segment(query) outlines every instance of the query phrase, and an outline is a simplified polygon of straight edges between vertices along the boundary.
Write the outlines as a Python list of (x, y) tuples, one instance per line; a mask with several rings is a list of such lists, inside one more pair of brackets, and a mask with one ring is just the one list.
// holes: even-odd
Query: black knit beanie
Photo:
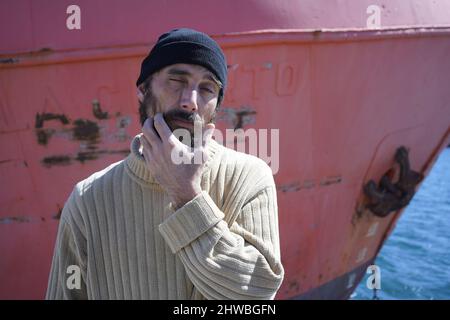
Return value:
[(136, 83), (137, 86), (144, 82), (151, 74), (169, 65), (179, 63), (194, 64), (203, 66), (213, 73), (221, 82), (223, 86), (219, 94), (219, 101), (222, 100), (224, 91), (227, 83), (227, 66), (226, 59), (223, 52), (217, 43), (207, 35), (198, 31), (186, 28), (172, 30), (160, 36), (157, 42), (148, 55), (142, 62), (140, 75)]

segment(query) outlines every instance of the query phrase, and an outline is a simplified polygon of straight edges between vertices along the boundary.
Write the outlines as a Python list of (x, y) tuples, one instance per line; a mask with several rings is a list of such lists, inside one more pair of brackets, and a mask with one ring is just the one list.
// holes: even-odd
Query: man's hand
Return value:
[[(192, 149), (181, 142), (176, 138), (163, 118), (162, 114), (158, 113), (154, 118), (147, 118), (142, 129), (143, 134), (140, 139), (143, 149), (143, 154), (148, 168), (157, 182), (165, 189), (172, 201), (172, 205), (177, 209), (192, 199), (202, 191), (200, 184), (202, 171), (205, 161), (194, 161), (194, 159), (207, 159), (206, 148), (207, 143), (209, 143), (215, 127), (212, 123), (206, 125), (205, 137), (198, 148)], [(174, 162), (172, 156), (182, 154), (184, 161), (179, 164)]]

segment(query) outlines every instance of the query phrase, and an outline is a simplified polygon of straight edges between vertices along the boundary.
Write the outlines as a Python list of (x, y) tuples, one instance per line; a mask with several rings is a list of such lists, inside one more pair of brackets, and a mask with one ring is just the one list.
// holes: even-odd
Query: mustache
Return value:
[(166, 122), (172, 121), (175, 120), (180, 120), (188, 122), (194, 125), (194, 122), (200, 120), (200, 118), (197, 113), (192, 113), (179, 109), (173, 109), (163, 114), (163, 116)]

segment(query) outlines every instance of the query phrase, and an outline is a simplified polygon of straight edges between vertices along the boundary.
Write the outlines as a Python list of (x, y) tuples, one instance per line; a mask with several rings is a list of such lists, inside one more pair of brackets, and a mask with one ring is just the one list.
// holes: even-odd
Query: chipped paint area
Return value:
[(369, 228), (367, 233), (366, 236), (367, 237), (372, 237), (376, 235), (379, 225), (379, 222), (374, 222)]
[(99, 142), (100, 132), (100, 131), (99, 127), (97, 123), (90, 120), (84, 119), (78, 119), (73, 122), (74, 125), (73, 130), (73, 138), (77, 140), (83, 141), (89, 141), (90, 143), (94, 143), (94, 144)]
[(108, 117), (108, 112), (104, 111), (101, 109), (100, 102), (96, 99), (95, 98), (92, 102), (93, 112), (94, 116), (100, 120), (109, 118)]
[(342, 182), (342, 176), (338, 175), (340, 176), (332, 176), (323, 178), (320, 182), (321, 187), (322, 186), (325, 186), (333, 184), (337, 184)]
[(95, 160), (99, 158), (99, 157), (103, 155), (120, 154), (126, 155), (131, 151), (128, 149), (123, 149), (119, 150), (97, 150), (93, 151), (79, 152), (75, 155), (63, 155), (51, 156), (43, 158), (41, 162), (45, 167), (49, 168), (55, 166), (64, 166), (73, 164), (75, 162), (79, 162), (83, 163), (90, 160)]
[(12, 216), (10, 217), (1, 217), (0, 220), (0, 224), (4, 224), (21, 223), (29, 223), (44, 222), (47, 220), (43, 217), (38, 218), (34, 217), (22, 216)]
[(253, 124), (256, 122), (256, 115), (257, 113), (255, 109), (249, 106), (244, 106), (238, 109), (232, 108), (221, 108), (219, 111), (217, 120), (225, 121), (227, 123), (236, 130), (242, 128), (246, 125)]
[(296, 192), (301, 190), (302, 189), (311, 189), (316, 187), (317, 186), (324, 187), (322, 186), (327, 186), (333, 184), (338, 184), (342, 182), (342, 176), (340, 175), (336, 175), (338, 176), (325, 177), (321, 179), (315, 180), (317, 179), (309, 179), (302, 181), (298, 181), (290, 183), (277, 185), (277, 189), (280, 191), (285, 192)]
[(59, 220), (60, 220), (62, 212), (62, 207), (61, 209), (60, 205), (57, 205), (58, 209), (58, 211), (54, 216), (53, 214), (52, 219)]
[(352, 288), (355, 284), (356, 277), (356, 273), (352, 273), (350, 274), (349, 274), (348, 278), (347, 287), (345, 288), (349, 289)]
[[(131, 116), (122, 116), (120, 112), (117, 112), (111, 117), (107, 111), (102, 110), (98, 99), (92, 99), (92, 113), (95, 119), (90, 119), (78, 118), (71, 121), (69, 115), (44, 112), (36, 114), (35, 127), (35, 134), (39, 145), (47, 146), (52, 137), (56, 137), (79, 143), (80, 150), (75, 154), (57, 154), (49, 155), (41, 159), (41, 163), (44, 167), (49, 168), (56, 166), (67, 166), (77, 162), (83, 163), (87, 161), (95, 160), (104, 155), (117, 154), (122, 154), (127, 155), (130, 149), (111, 150), (99, 149), (99, 144), (105, 139), (109, 141), (112, 139), (121, 142), (125, 142), (131, 138), (127, 131), (131, 124)], [(109, 127), (105, 121), (111, 118), (116, 120), (116, 128), (113, 132), (109, 133), (103, 131)], [(50, 129), (47, 124), (50, 121), (55, 122)], [(99, 124), (104, 121), (104, 125)]]
[(368, 250), (365, 246), (364, 248), (363, 248), (359, 251), (356, 259), (356, 263), (360, 263), (360, 262), (364, 261), (365, 257), (366, 258)]
[(286, 184), (278, 185), (277, 188), (279, 191), (286, 192), (296, 192), (302, 189), (311, 189), (315, 187), (316, 183), (312, 180), (304, 180), (303, 182), (299, 182), (301, 181)]
[(54, 120), (58, 120), (64, 125), (69, 123), (69, 121), (65, 114), (44, 113), (40, 114), (41, 113), (37, 113), (36, 116), (35, 124), (35, 128), (43, 128), (44, 124), (44, 122)]

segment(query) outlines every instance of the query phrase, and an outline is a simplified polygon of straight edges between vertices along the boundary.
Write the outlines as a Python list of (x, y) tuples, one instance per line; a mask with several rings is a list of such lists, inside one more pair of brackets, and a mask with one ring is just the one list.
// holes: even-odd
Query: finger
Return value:
[(215, 126), (213, 123), (209, 123), (206, 125), (206, 129), (204, 133), (204, 146), (209, 143), (212, 138), (213, 134), (214, 134)]
[(150, 117), (148, 117), (145, 121), (143, 127), (142, 126), (142, 131), (145, 137), (149, 141), (147, 142), (151, 144), (155, 144), (159, 141), (161, 141), (157, 135), (153, 125), (154, 121), (154, 119)]
[(198, 116), (194, 121), (194, 134), (193, 136), (194, 148), (200, 148), (202, 145), (203, 147), (203, 141), (204, 133), (203, 124), (200, 118)]
[(148, 139), (144, 136), (146, 135), (141, 135), (139, 139), (140, 139), (140, 142), (143, 148), (146, 152), (149, 151), (153, 150), (152, 149), (151, 145), (148, 141)]
[(141, 145), (143, 146), (143, 155), (145, 159), (145, 160), (150, 161), (152, 158), (152, 148), (146, 137), (143, 134), (140, 138)]
[(162, 141), (167, 141), (171, 139), (172, 133), (172, 132), (167, 124), (164, 119), (161, 113), (157, 113), (154, 118), (154, 125), (157, 132), (160, 136)]

